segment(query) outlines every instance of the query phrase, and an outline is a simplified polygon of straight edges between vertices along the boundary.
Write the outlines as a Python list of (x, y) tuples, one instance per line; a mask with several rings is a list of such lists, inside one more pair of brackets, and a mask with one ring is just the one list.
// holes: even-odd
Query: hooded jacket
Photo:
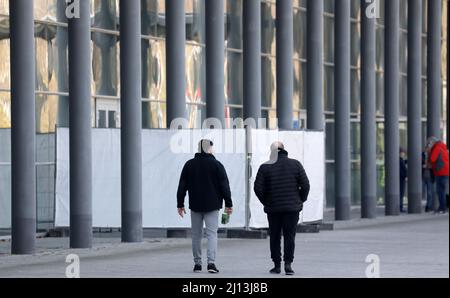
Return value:
[(231, 193), (229, 185), (229, 181), (224, 167), (212, 154), (202, 153), (197, 153), (194, 159), (189, 160), (185, 165), (182, 171), (177, 192), (177, 208), (185, 208), (184, 202), (187, 191), (189, 195), (189, 207), (192, 211), (202, 213), (210, 212), (222, 209), (224, 201), (226, 207), (230, 208), (233, 206), (231, 197)]
[(438, 177), (445, 176), (449, 177), (449, 157), (448, 150), (445, 144), (444, 143), (439, 141), (435, 144), (431, 150), (430, 157), (430, 163), (431, 163), (434, 176)]

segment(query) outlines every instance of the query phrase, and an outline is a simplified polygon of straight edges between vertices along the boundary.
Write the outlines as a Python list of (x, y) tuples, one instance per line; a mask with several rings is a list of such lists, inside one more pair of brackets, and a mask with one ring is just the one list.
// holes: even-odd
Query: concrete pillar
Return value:
[(92, 134), (91, 128), (92, 124), (91, 119), (91, 60), (90, 1), (79, 1), (80, 5), (80, 18), (73, 18), (69, 19), (68, 33), (69, 37), (69, 103), (70, 117), (69, 121), (70, 131), (70, 248), (88, 248), (92, 247)]
[(399, 80), (400, 76), (399, 51), (399, 19), (400, 7), (399, 0), (390, 0), (385, 2), (385, 91), (385, 190), (385, 214), (388, 216), (394, 216), (399, 215), (400, 184), (399, 183), (400, 172), (399, 163), (399, 150), (400, 146), (399, 135)]
[(323, 13), (324, 11), (323, 0), (308, 0), (307, 5), (307, 76), (306, 80), (307, 86), (307, 128), (313, 130), (324, 130), (324, 126), (323, 91)]
[(225, 28), (224, 11), (224, 0), (215, 0), (213, 1), (205, 1), (205, 9), (206, 42), (206, 102), (207, 118), (216, 118), (222, 123), (222, 127), (224, 127), (225, 121), (225, 106), (224, 83), (224, 32)]
[(422, 124), (421, 120), (422, 114), (422, 37), (422, 0), (410, 0), (408, 3), (408, 209), (409, 213), (421, 213), (422, 189), (422, 158), (421, 154), (422, 150)]
[(336, 181), (335, 216), (336, 220), (350, 220), (351, 191), (351, 162), (350, 121), (350, 100), (351, 96), (350, 87), (351, 42), (350, 31), (350, 0), (340, 0), (335, 2), (335, 147), (335, 175)]
[(11, 166), (12, 184), (12, 240), (11, 249), (13, 255), (33, 254), (35, 250), (36, 228), (36, 196), (35, 137), (36, 132), (35, 115), (35, 69), (34, 10), (33, 1), (23, 0), (9, 1), (10, 16), (11, 76), (11, 118), (12, 122), (11, 143), (12, 167)]
[(361, 201), (361, 218), (376, 218), (377, 196), (377, 179), (376, 156), (376, 147), (377, 143), (376, 132), (376, 75), (375, 71), (376, 65), (376, 26), (374, 18), (368, 18), (364, 12), (372, 3), (367, 3), (366, 0), (361, 0), (361, 95)]
[(441, 55), (442, 13), (442, 0), (428, 0), (428, 24), (427, 47), (427, 77), (428, 81), (427, 86), (427, 137), (435, 136), (437, 137), (441, 137), (440, 123), (441, 117), (441, 96), (442, 92), (441, 75)]
[(185, 0), (166, 0), (166, 49), (167, 79), (167, 127), (170, 128), (172, 121), (178, 118), (186, 118), (186, 101), (185, 96), (186, 92), (185, 73), (185, 41), (186, 39)]
[(122, 218), (122, 242), (141, 242), (143, 233), (142, 226), (142, 110), (141, 43), (141, 0), (120, 0), (120, 22), (121, 50), (120, 54), (121, 62), (121, 71), (120, 75), (121, 79), (121, 162)]
[(244, 82), (243, 86), (244, 96), (244, 119), (254, 119), (257, 124), (261, 116), (261, 98), (262, 94), (261, 87), (261, 0), (243, 0), (243, 72)]
[(276, 73), (277, 77), (276, 79), (277, 85), (276, 89), (277, 97), (277, 115), (279, 128), (283, 130), (289, 130), (293, 129), (293, 86), (294, 82), (293, 73), (293, 5), (292, 0), (276, 0), (276, 7)]

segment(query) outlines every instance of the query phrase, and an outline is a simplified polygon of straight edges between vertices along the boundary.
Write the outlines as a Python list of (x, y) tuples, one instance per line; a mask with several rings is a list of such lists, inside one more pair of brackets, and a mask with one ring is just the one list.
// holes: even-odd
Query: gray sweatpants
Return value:
[(213, 264), (215, 263), (217, 248), (217, 238), (219, 219), (219, 211), (215, 211), (206, 213), (199, 213), (191, 211), (192, 237), (192, 246), (194, 261), (195, 264), (202, 265), (202, 248), (203, 228), (205, 222), (206, 230), (206, 236), (208, 240), (207, 253), (207, 258), (208, 264)]

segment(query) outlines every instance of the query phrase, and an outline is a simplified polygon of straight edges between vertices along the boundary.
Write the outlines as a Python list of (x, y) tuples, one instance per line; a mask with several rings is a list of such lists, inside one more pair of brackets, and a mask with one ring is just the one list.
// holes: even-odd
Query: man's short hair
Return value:
[(271, 145), (271, 151), (275, 151), (284, 150), (285, 148), (283, 143), (279, 141), (275, 142)]
[(211, 148), (212, 148), (214, 144), (211, 140), (205, 139), (204, 139), (200, 141), (198, 145), (198, 152), (201, 153), (209, 153)]

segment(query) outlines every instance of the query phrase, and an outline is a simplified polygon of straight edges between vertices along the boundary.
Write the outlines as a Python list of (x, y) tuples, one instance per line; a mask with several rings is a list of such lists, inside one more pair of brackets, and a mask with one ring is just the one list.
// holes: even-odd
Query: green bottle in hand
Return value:
[(224, 225), (228, 224), (230, 220), (230, 216), (229, 214), (225, 212), (225, 213), (222, 214), (222, 219), (221, 221), (223, 225)]

